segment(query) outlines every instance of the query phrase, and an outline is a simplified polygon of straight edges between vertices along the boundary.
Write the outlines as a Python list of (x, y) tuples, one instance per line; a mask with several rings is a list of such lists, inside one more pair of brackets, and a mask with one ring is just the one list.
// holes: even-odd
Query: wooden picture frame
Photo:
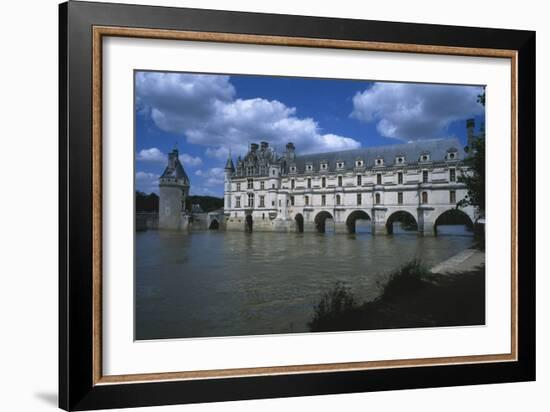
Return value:
[[(81, 2), (60, 4), (60, 68), (59, 73), (60, 95), (60, 225), (59, 322), (60, 328), (59, 407), (68, 410), (78, 410), (326, 394), (535, 380), (535, 374), (535, 163), (535, 32), (523, 31), (309, 17)], [(494, 57), (512, 60), (512, 125), (512, 214), (511, 218), (512, 238), (511, 352), (507, 354), (483, 355), (309, 365), (299, 365), (108, 376), (102, 374), (102, 178), (102, 39), (106, 36), (306, 47), (382, 51), (444, 55)]]

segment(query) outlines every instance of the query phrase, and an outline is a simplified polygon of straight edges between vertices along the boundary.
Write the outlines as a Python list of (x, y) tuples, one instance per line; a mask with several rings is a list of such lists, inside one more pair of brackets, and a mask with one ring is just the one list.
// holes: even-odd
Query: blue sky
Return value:
[(465, 146), (466, 140), (465, 119), (475, 118), (478, 126), (484, 122), (484, 108), (476, 101), (483, 88), (476, 86), (424, 84), (238, 75), (221, 75), (162, 72), (135, 72), (136, 118), (136, 189), (147, 193), (158, 192), (157, 180), (166, 165), (166, 154), (177, 145), (184, 166), (191, 181), (191, 194), (219, 196), (223, 195), (223, 168), (230, 148), (234, 157), (244, 155), (250, 142), (267, 141), (281, 153), (287, 141), (295, 143), (297, 154), (350, 149), (440, 138), (457, 137)]

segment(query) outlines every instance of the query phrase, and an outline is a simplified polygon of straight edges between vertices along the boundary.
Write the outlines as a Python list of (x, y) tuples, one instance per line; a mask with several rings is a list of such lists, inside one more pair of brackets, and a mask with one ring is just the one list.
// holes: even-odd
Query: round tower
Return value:
[(230, 152), (224, 169), (224, 210), (226, 211), (231, 208), (231, 194), (230, 196), (231, 188), (231, 179), (235, 171), (235, 169)]
[(174, 149), (168, 156), (168, 163), (164, 171), (159, 180), (159, 229), (177, 230), (182, 228), (182, 219), (185, 212), (185, 201), (189, 193), (190, 182), (188, 177), (179, 158), (178, 150)]

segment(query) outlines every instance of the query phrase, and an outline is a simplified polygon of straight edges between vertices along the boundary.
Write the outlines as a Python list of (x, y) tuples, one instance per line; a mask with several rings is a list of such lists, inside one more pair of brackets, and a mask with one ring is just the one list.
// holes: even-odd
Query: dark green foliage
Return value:
[(470, 167), (472, 172), (471, 175), (463, 175), (458, 177), (458, 181), (466, 184), (468, 192), (466, 197), (457, 204), (458, 207), (473, 206), (478, 207), (483, 215), (485, 210), (485, 138), (480, 138), (473, 142), (473, 149), (465, 160), (465, 164)]
[(209, 196), (199, 196), (196, 195), (192, 196), (188, 196), (186, 199), (186, 210), (189, 211), (191, 210), (191, 204), (199, 204), (204, 212), (210, 212), (218, 209), (223, 208), (223, 204), (224, 202), (222, 198), (220, 198)]
[(138, 191), (136, 193), (136, 203), (135, 201), (136, 212), (158, 212), (159, 206), (159, 197), (154, 193), (148, 194)]
[(341, 316), (355, 310), (357, 306), (354, 296), (346, 285), (341, 282), (336, 282), (334, 288), (324, 293), (319, 303), (314, 308), (314, 315), (312, 320), (307, 324), (313, 331), (320, 325), (327, 323), (333, 323), (338, 320)]
[(389, 279), (383, 287), (382, 297), (387, 300), (391, 300), (414, 293), (426, 286), (426, 284), (434, 279), (434, 275), (429, 272), (418, 260), (412, 260), (390, 275)]
[(338, 331), (450, 326), (479, 325), (485, 323), (485, 271), (483, 267), (470, 272), (450, 275), (431, 274), (419, 261), (411, 261), (390, 275), (388, 282), (381, 286), (381, 295), (373, 301), (359, 303), (349, 288), (345, 288), (342, 284), (336, 284), (333, 290), (324, 293), (319, 303), (315, 305), (312, 319), (308, 324), (311, 331)]

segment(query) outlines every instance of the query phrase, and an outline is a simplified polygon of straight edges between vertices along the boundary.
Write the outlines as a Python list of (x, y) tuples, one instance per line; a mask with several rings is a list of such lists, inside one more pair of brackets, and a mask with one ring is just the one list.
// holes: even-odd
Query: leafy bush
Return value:
[(436, 278), (424, 267), (420, 261), (415, 259), (407, 263), (390, 275), (389, 279), (386, 284), (382, 286), (383, 290), (379, 299), (391, 300), (394, 298), (410, 294), (419, 290), (426, 286), (426, 282), (430, 282)]
[(356, 299), (347, 286), (341, 282), (336, 282), (332, 289), (323, 293), (320, 301), (314, 307), (314, 314), (312, 319), (308, 324), (311, 330), (316, 330), (321, 323), (325, 325), (333, 323), (334, 320), (340, 320), (341, 316), (357, 308)]

